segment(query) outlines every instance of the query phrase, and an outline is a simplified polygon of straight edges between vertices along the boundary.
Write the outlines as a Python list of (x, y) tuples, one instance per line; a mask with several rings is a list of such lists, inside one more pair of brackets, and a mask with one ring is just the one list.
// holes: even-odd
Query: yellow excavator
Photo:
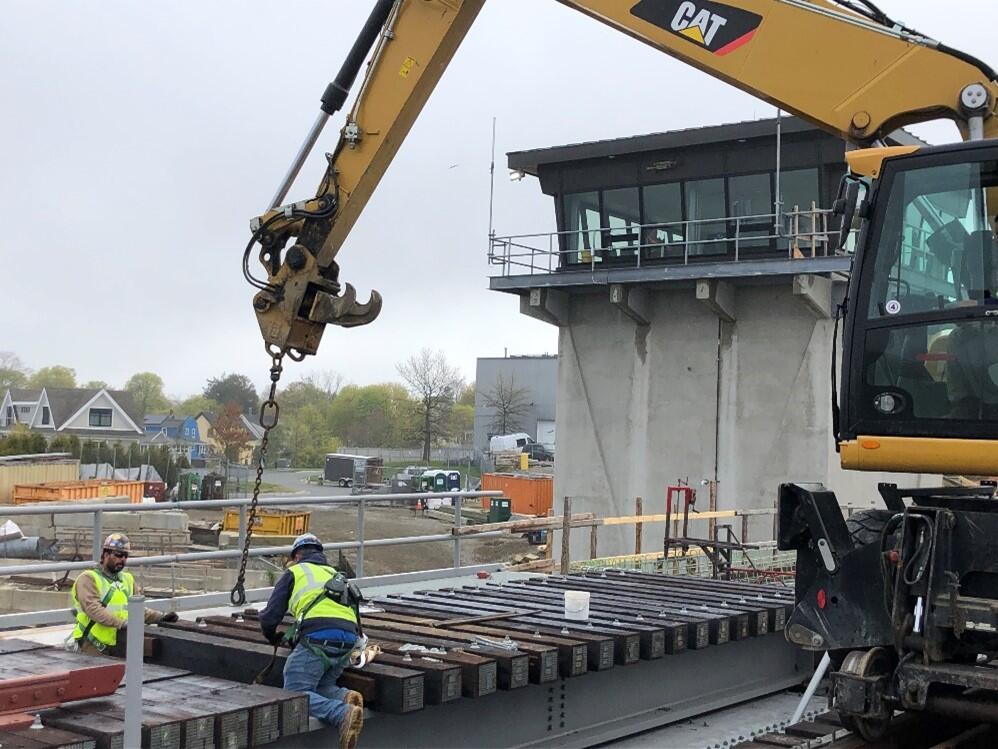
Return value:
[[(841, 216), (840, 251), (854, 247), (851, 277), (842, 311), (841, 382), (833, 364), (833, 419), (842, 466), (854, 470), (998, 476), (998, 251), (994, 234), (998, 217), (998, 140), (998, 75), (985, 63), (892, 20), (870, 0), (558, 0), (564, 4), (853, 143), (836, 209)], [(795, 610), (786, 637), (803, 648), (829, 653), (833, 703), (848, 724), (870, 739), (883, 733), (896, 709), (939, 711), (959, 717), (998, 721), (998, 670), (989, 665), (998, 655), (998, 507), (991, 484), (914, 491), (881, 484), (884, 507), (845, 519), (834, 494), (817, 485), (783, 485), (779, 497), (779, 544), (798, 551)], [(485, 0), (378, 0), (338, 74), (321, 97), (321, 111), (266, 212), (254, 220), (243, 260), (244, 275), (256, 289), (253, 305), (272, 364), (270, 397), (262, 408), (261, 423), (268, 431), (277, 421), (276, 387), (286, 356), (297, 361), (317, 351), (325, 325), (357, 326), (374, 321), (382, 304), (377, 291), (361, 304), (352, 285), (340, 283), (337, 252), (482, 7)], [(360, 72), (364, 73), (315, 196), (296, 202), (284, 199), (330, 116), (342, 109)], [(899, 127), (941, 118), (955, 120), (965, 142), (941, 147), (884, 147), (886, 137)], [(266, 279), (250, 269), (254, 250)]]

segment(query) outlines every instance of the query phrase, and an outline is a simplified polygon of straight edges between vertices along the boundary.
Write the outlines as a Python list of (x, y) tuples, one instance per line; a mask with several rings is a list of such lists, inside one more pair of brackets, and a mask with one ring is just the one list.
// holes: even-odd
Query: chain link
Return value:
[(261, 440), (259, 457), (251, 502), (249, 508), (246, 531), (237, 580), (230, 594), (230, 600), (233, 606), (242, 606), (246, 603), (245, 586), (245, 577), (253, 531), (255, 524), (266, 453), (268, 445), (270, 431), (277, 425), (279, 417), (279, 408), (276, 398), (276, 389), (283, 371), (283, 358), (286, 353), (285, 349), (275, 352), (268, 348), (272, 361), (270, 372), (271, 384), (267, 400), (261, 405), (259, 421), (264, 430)]

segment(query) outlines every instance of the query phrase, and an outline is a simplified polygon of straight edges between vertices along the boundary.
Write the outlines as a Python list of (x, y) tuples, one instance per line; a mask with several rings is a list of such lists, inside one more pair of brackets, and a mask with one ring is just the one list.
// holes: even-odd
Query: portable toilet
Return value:
[(450, 471), (446, 473), (447, 483), (447, 491), (460, 491), (462, 487), (462, 478), (460, 472), (456, 471)]
[(191, 472), (180, 475), (178, 493), (178, 499), (182, 501), (201, 499), (201, 488), (200, 484), (201, 478), (198, 473)]
[(213, 473), (206, 474), (201, 483), (201, 499), (211, 500), (225, 499), (225, 492), (226, 478), (223, 474)]
[(510, 521), (511, 515), (511, 500), (506, 497), (491, 497), (490, 504), (487, 520), (490, 523)]

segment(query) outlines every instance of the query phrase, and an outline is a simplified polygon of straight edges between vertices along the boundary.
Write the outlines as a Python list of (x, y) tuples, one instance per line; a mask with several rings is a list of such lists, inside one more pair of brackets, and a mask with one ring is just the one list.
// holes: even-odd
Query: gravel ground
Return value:
[[(384, 547), (366, 548), (364, 556), (364, 575), (368, 576), (451, 567), (453, 563), (453, 545), (450, 541)], [(365, 536), (366, 540), (446, 533), (452, 525), (432, 517), (416, 515), (408, 507), (383, 507), (369, 506), (365, 512)], [(326, 542), (355, 540), (356, 535), (357, 515), (355, 507), (334, 508), (304, 504), (286, 509), (311, 511), (310, 530)], [(519, 536), (494, 538), (461, 540), (462, 560), (463, 565), (506, 561), (535, 549)], [(189, 511), (189, 517), (192, 522), (220, 522), (223, 513), (219, 510)], [(353, 552), (345, 554), (352, 564), (356, 561)], [(331, 561), (335, 562), (336, 555), (331, 555)]]

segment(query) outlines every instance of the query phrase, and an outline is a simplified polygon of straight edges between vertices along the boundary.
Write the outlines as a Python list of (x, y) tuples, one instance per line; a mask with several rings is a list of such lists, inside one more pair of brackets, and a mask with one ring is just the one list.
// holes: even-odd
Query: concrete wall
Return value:
[(500, 375), (507, 385), (512, 381), (517, 389), (527, 390), (526, 400), (532, 404), (520, 422), (520, 428), (513, 431), (522, 431), (537, 439), (537, 420), (555, 421), (556, 401), (556, 390), (558, 379), (558, 359), (553, 356), (524, 357), (478, 358), (476, 368), (476, 393), (474, 431), (474, 448), (481, 451), (487, 450), (489, 438), (495, 433), (491, 425), (495, 411), (484, 403), (486, 394), (493, 390)]
[[(830, 383), (832, 319), (819, 317), (794, 294), (789, 280), (776, 285), (740, 286), (734, 291), (733, 322), (723, 321), (688, 288), (649, 290), (649, 326), (638, 326), (610, 304), (605, 292), (569, 297), (568, 324), (560, 327), (558, 386), (559, 449), (555, 469), (555, 509), (560, 514), (565, 495), (573, 497), (573, 511), (592, 511), (601, 516), (633, 514), (636, 496), (642, 496), (645, 514), (664, 512), (666, 487), (681, 478), (696, 487), (703, 480), (717, 479), (718, 509), (774, 507), (779, 483), (818, 481), (837, 491), (843, 504), (876, 506), (876, 482), (890, 479), (909, 487), (939, 479), (850, 473), (839, 470), (831, 430)], [(598, 552), (601, 556), (633, 552), (634, 526), (601, 527)], [(644, 551), (661, 549), (664, 524), (646, 525), (643, 536)], [(588, 556), (589, 533), (573, 533), (572, 558)], [(771, 538), (772, 521), (769, 517), (752, 522), (752, 539)], [(707, 489), (700, 489), (697, 509), (707, 510)], [(695, 527), (696, 535), (706, 536), (706, 528)]]

